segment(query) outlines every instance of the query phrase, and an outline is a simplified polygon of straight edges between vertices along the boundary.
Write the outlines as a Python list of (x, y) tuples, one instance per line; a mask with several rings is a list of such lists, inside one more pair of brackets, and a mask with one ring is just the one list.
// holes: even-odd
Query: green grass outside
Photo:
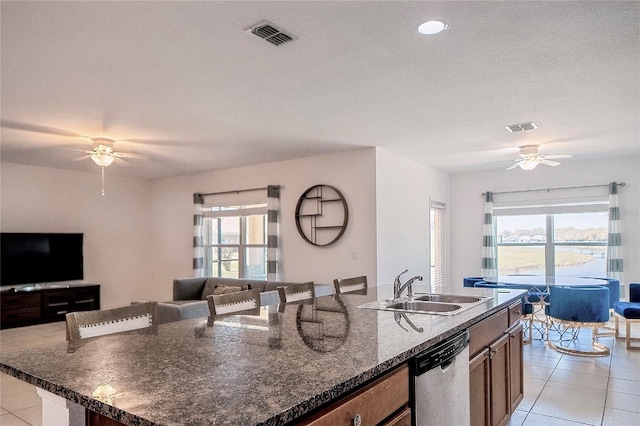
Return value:
[[(545, 251), (541, 249), (525, 247), (516, 247), (508, 246), (506, 247), (499, 247), (498, 254), (498, 263), (500, 266), (500, 271), (505, 274), (512, 273), (516, 273), (521, 270), (544, 269)], [(589, 254), (564, 251), (556, 251), (556, 264), (558, 267), (579, 265), (587, 263), (593, 260), (593, 257)]]

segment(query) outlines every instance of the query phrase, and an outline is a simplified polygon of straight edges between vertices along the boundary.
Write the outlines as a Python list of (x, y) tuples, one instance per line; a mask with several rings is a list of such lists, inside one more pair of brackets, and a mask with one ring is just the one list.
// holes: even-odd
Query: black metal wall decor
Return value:
[(340, 190), (328, 185), (315, 185), (306, 190), (300, 197), (296, 206), (295, 217), (297, 229), (303, 239), (314, 246), (327, 246), (337, 241), (344, 233), (346, 229), (349, 215), (346, 201)]

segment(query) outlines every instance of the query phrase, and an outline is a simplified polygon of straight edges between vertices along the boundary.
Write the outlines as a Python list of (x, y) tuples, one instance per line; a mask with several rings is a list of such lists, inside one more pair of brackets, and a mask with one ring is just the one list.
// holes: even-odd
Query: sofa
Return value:
[[(164, 323), (208, 316), (209, 310), (206, 296), (210, 294), (221, 294), (238, 289), (259, 289), (261, 293), (262, 305), (278, 303), (279, 299), (277, 288), (293, 284), (289, 282), (269, 281), (215, 277), (202, 277), (200, 278), (182, 278), (173, 280), (173, 300), (158, 303), (158, 323)], [(331, 285), (316, 285), (316, 295), (322, 295), (331, 294)]]

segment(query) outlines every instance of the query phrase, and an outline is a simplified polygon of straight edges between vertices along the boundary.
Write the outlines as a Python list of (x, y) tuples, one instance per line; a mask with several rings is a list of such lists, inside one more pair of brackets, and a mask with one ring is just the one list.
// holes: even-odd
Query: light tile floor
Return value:
[[(561, 354), (546, 346), (543, 341), (536, 340), (524, 346), (524, 369), (525, 385), (524, 398), (510, 420), (508, 426), (555, 425), (605, 425), (640, 426), (640, 351), (626, 351), (623, 341), (616, 341), (611, 337), (604, 337), (599, 341), (612, 349), (612, 354), (606, 357), (588, 358)], [(5, 374), (0, 374), (0, 426), (42, 425), (40, 400), (35, 391), (35, 387)], [(65, 341), (64, 322), (0, 331), (0, 352)], [(590, 339), (590, 330), (584, 330), (581, 334), (581, 340)], [(640, 330), (634, 329), (634, 337)]]

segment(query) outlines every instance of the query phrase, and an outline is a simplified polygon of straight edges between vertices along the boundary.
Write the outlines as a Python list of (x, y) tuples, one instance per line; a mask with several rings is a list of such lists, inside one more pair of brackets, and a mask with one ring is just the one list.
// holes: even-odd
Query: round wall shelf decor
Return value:
[(313, 245), (320, 246), (324, 246), (329, 245), (337, 241), (344, 233), (346, 229), (348, 221), (348, 208), (345, 198), (339, 190), (329, 185), (315, 185), (304, 192), (299, 199), (296, 207), (295, 216), (296, 224), (298, 231), (304, 240)]

